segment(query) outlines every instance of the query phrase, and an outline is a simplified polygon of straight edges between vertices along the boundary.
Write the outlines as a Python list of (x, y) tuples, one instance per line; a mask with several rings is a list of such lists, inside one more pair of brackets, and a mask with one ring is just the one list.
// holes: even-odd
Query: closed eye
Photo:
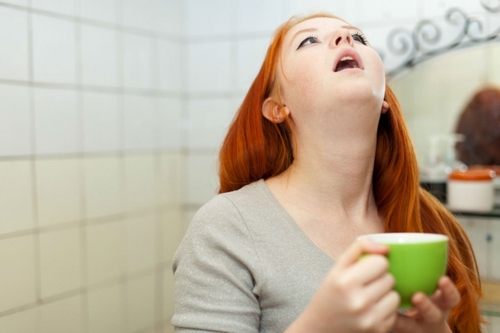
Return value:
[(297, 50), (304, 46), (311, 45), (309, 44), (319, 43), (319, 39), (318, 41), (317, 36), (309, 36), (300, 43), (297, 49)]

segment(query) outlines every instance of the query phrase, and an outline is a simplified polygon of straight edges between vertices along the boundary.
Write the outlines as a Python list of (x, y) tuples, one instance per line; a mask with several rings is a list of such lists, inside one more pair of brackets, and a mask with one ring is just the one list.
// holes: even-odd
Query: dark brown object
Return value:
[(500, 89), (493, 87), (486, 87), (477, 92), (462, 113), (458, 123), (456, 132), (465, 135), (465, 141), (457, 144), (458, 157), (464, 163), (470, 166), (479, 164), (482, 165), (500, 165)]

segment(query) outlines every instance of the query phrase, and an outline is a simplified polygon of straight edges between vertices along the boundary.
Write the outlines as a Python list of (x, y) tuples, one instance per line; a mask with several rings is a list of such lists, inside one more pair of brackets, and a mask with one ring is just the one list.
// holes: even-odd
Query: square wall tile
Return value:
[(36, 303), (36, 283), (35, 260), (34, 240), (33, 236), (25, 236), (0, 240), (0, 261), (2, 268), (0, 271), (0, 293), (2, 296), (0, 299), (0, 312), (6, 311), (21, 306)]
[(262, 0), (246, 1), (248, 0), (237, 0), (237, 31), (240, 33), (263, 32), (270, 33), (274, 32), (283, 22), (284, 2), (283, 0), (276, 0), (272, 1)]
[(179, 98), (168, 98), (164, 99), (160, 99), (159, 122), (159, 129), (158, 129), (161, 148), (167, 148), (180, 149), (182, 146), (182, 132), (183, 128), (182, 125), (183, 101)]
[[(457, 7), (469, 14), (481, 13), (485, 11), (481, 4), (482, 1), (455, 0), (442, 0), (438, 1), (428, 0), (422, 1), (424, 7), (424, 11), (423, 13), (424, 17), (430, 17), (434, 16), (443, 17), (445, 16), (447, 10), (452, 7)], [(490, 1), (483, 1), (486, 3), (493, 4), (497, 3)]]
[(148, 89), (153, 88), (153, 79), (151, 69), (151, 60), (152, 56), (151, 45), (151, 41), (149, 37), (124, 33), (123, 36), (124, 68), (123, 66), (124, 74), (124, 85), (128, 88), (133, 88)]
[(203, 204), (216, 195), (219, 185), (216, 166), (217, 156), (216, 154), (196, 154), (192, 153), (187, 156), (186, 166), (187, 178), (187, 203), (192, 204)]
[(120, 284), (104, 289), (89, 292), (88, 296), (89, 332), (94, 333), (122, 333), (124, 332), (122, 312), (123, 303)]
[[(30, 106), (30, 96), (29, 87), (4, 85), (0, 85), (0, 99), (2, 102), (0, 105), (0, 156), (25, 156), (32, 153), (31, 133), (32, 133)], [(2, 33), (0, 29), (0, 34)]]
[(174, 313), (174, 276), (171, 269), (166, 269), (164, 272), (164, 303), (165, 315), (167, 319), (167, 321), (170, 321), (172, 316)]
[(188, 148), (212, 148), (217, 149), (221, 146), (230, 124), (237, 110), (231, 109), (232, 104), (230, 99), (207, 99), (205, 100), (192, 100), (188, 102), (188, 111), (191, 124), (188, 134)]
[(6, 0), (2, 1), (6, 3), (22, 6), (25, 6), (26, 8), (28, 1), (29, 0), (8, 0), (4, 1)]
[[(42, 298), (53, 296), (61, 293), (81, 288), (82, 284), (81, 275), (81, 253), (80, 228), (74, 229), (48, 232), (40, 235), (40, 252), (41, 274), (41, 294)], [(71, 330), (66, 332), (72, 332)]]
[(76, 84), (76, 42), (75, 23), (51, 17), (44, 16), (37, 14), (33, 14), (33, 50), (34, 72), (34, 80), (41, 82), (59, 83)]
[(159, 63), (159, 89), (176, 92), (181, 92), (183, 89), (183, 69), (185, 68), (184, 64), (183, 51), (184, 48), (182, 44), (174, 42), (160, 40), (158, 41)]
[(164, 261), (171, 262), (178, 247), (186, 231), (185, 224), (183, 219), (183, 215), (180, 209), (170, 209), (162, 215), (163, 238), (162, 243), (163, 247), (163, 251), (162, 260)]
[(110, 23), (117, 23), (117, 0), (86, 0), (84, 1), (80, 1), (80, 5), (81, 17), (83, 18), (105, 22)]
[(127, 281), (127, 303), (126, 301), (127, 309), (127, 333), (134, 333), (152, 327), (154, 322), (154, 275), (151, 275)]
[(155, 250), (156, 232), (156, 216), (141, 216), (143, 217), (129, 218), (126, 222), (126, 234), (127, 272), (131, 273), (147, 269), (151, 269), (155, 266), (156, 258)]
[(83, 324), (81, 304), (81, 297), (77, 296), (59, 301), (46, 304), (38, 308), (38, 329), (37, 333), (83, 333)]
[(147, 30), (155, 30), (156, 26), (155, 17), (154, 11), (157, 10), (157, 6), (158, 0), (149, 0), (148, 2), (144, 2), (133, 0), (122, 0), (123, 12), (123, 23), (125, 26), (137, 28)]
[(1, 317), (0, 318), (0, 332), (16, 333), (20, 333), (37, 332), (37, 309), (31, 309)]
[(255, 79), (263, 63), (270, 41), (267, 37), (263, 39), (255, 39), (238, 41), (237, 46), (236, 79), (236, 85), (237, 89), (246, 92), (248, 90)]
[(113, 152), (118, 151), (120, 147), (119, 143), (121, 118), (117, 103), (119, 97), (114, 94), (99, 93), (83, 92), (83, 148), (85, 152)]
[(81, 218), (81, 197), (82, 193), (80, 176), (80, 159), (49, 159), (47, 160), (39, 159), (36, 161), (37, 191), (39, 226), (46, 226), (61, 223), (79, 221)]
[(157, 30), (171, 35), (182, 36), (184, 35), (184, 24), (186, 20), (185, 17), (185, 6), (186, 8), (185, 0), (170, 0), (166, 1), (159, 1), (158, 11), (155, 11), (155, 15), (157, 26)]
[(492, 238), (491, 249), (491, 274), (490, 278), (496, 280), (500, 280), (500, 256), (499, 258), (500, 250), (500, 219), (495, 219), (491, 221), (491, 234)]
[(181, 205), (184, 201), (185, 196), (184, 185), (184, 180), (185, 176), (184, 171), (184, 156), (178, 152), (173, 154), (163, 154), (160, 156), (159, 203), (161, 205)]
[(159, 114), (158, 110), (159, 106), (159, 101), (157, 98), (142, 96), (125, 96), (124, 107), (125, 150), (152, 149), (157, 148), (159, 144), (158, 133), (157, 134), (158, 126)]
[(199, 36), (222, 35), (226, 35), (234, 33), (234, 26), (236, 22), (235, 16), (237, 2), (232, 0), (213, 0), (209, 1), (201, 0), (189, 0), (185, 2), (186, 17), (186, 32), (188, 36)]
[(118, 221), (104, 224), (94, 225), (87, 226), (87, 256), (88, 282), (90, 285), (110, 280), (119, 278), (124, 271), (125, 263), (125, 229), (122, 221)]
[(232, 86), (232, 76), (233, 70), (232, 65), (232, 42), (223, 41), (221, 42), (199, 43), (190, 43), (188, 47), (187, 60), (188, 58), (187, 75), (187, 88), (189, 92), (223, 92), (231, 90)]
[[(291, 16), (296, 15), (300, 15), (298, 16), (313, 14), (317, 12), (329, 12), (340, 17), (344, 18), (345, 8), (344, 2), (340, 1), (322, 0), (289, 0), (288, 13), (283, 19), (285, 21)], [(348, 17), (347, 15), (346, 19), (352, 24), (353, 17)]]
[(77, 110), (76, 92), (72, 91), (40, 88), (35, 88), (35, 121), (36, 143), (36, 151), (37, 155), (46, 154), (75, 153), (81, 151), (81, 125)]
[(76, 7), (75, 0), (31, 0), (33, 8), (55, 13), (68, 15), (75, 16), (75, 11)]
[(82, 83), (85, 85), (92, 85), (114, 87), (117, 85), (117, 54), (116, 31), (84, 24), (81, 29), (82, 69)]
[(0, 52), (0, 79), (20, 80), (24, 81), (29, 79), (28, 40), (28, 27), (27, 12), (18, 10), (11, 9), (6, 7), (0, 7), (0, 45), (2, 45), (2, 52)]
[(350, 22), (354, 22), (358, 25), (362, 22), (391, 22), (387, 20), (419, 19), (419, 13), (421, 13), (421, 1), (417, 0), (409, 0), (402, 2), (401, 1), (383, 0), (376, 3), (368, 0), (359, 0), (356, 2), (345, 2), (345, 18)]
[(30, 161), (0, 161), (0, 189), (0, 216), (0, 234), (35, 228), (33, 205), (32, 181)]
[(158, 180), (158, 162), (156, 156), (152, 154), (142, 154), (140, 155), (130, 155), (125, 157), (125, 166), (126, 210), (129, 211), (148, 209), (152, 208), (157, 202), (158, 190), (157, 186)]
[(91, 158), (84, 158), (85, 199), (86, 203), (86, 217), (89, 219), (118, 214), (122, 212), (123, 202), (124, 198), (122, 178), (123, 173), (121, 164), (122, 160), (119, 156), (113, 157)]

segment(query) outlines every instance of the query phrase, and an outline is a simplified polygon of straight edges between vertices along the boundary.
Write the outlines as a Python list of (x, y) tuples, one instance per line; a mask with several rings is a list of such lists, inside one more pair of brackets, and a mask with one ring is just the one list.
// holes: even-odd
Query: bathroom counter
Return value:
[(456, 216), (482, 217), (495, 218), (500, 218), (500, 205), (496, 205), (491, 211), (487, 212), (462, 212), (452, 211), (452, 213)]
[(500, 317), (500, 281), (482, 281), (482, 285), (485, 298), (481, 303), (481, 311), (483, 315), (489, 316)]

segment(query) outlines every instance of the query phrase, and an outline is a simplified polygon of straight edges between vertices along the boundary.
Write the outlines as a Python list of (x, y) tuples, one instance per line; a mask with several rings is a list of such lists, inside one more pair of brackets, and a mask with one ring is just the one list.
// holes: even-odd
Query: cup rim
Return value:
[(449, 239), (446, 235), (431, 233), (422, 233), (402, 232), (400, 233), (378, 233), (361, 235), (356, 239), (362, 239), (367, 238), (377, 243), (392, 244), (409, 244), (430, 243), (446, 241)]

